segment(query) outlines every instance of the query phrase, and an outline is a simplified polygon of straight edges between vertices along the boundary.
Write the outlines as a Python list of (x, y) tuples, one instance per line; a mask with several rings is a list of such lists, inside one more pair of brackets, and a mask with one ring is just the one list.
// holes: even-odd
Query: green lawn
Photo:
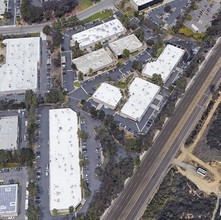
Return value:
[(40, 33), (32, 33), (31, 36), (34, 37), (40, 37)]
[(107, 10), (100, 12), (96, 13), (88, 18), (86, 19), (84, 19), (84, 23), (92, 22), (93, 21), (98, 19), (102, 20), (107, 19), (107, 18), (112, 16), (113, 14), (111, 10)]
[(83, 0), (83, 1), (79, 3), (78, 7), (80, 10), (81, 11), (87, 9), (87, 8), (92, 6), (93, 4), (94, 3), (90, 0)]
[(114, 83), (114, 87), (115, 86), (121, 89), (126, 89), (129, 83), (133, 77), (133, 75), (131, 75), (127, 77), (125, 81), (116, 81), (118, 82)]
[(76, 87), (80, 87), (81, 86), (80, 82), (75, 82), (72, 84)]

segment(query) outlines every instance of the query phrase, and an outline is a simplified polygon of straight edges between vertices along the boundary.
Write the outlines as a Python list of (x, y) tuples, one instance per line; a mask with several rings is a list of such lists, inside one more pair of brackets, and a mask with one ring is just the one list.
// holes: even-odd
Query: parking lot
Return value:
[(201, 1), (197, 2), (198, 6), (198, 8), (197, 10), (193, 10), (190, 14), (192, 18), (190, 21), (187, 21), (183, 24), (186, 26), (193, 30), (193, 31), (202, 33), (203, 31), (204, 33), (211, 24), (211, 20), (213, 19), (213, 15), (218, 12), (218, 11), (220, 8), (220, 0), (210, 0), (212, 1), (207, 0), (205, 1)]
[(52, 86), (51, 81), (51, 55), (50, 51), (47, 47), (48, 45), (46, 40), (42, 40), (42, 51), (41, 68), (38, 80), (39, 84), (39, 93), (43, 95), (50, 90), (51, 86)]
[[(148, 11), (147, 18), (149, 19), (154, 23), (158, 25), (165, 23), (164, 27), (167, 28), (167, 27), (175, 25), (177, 21), (182, 15), (187, 7), (187, 6), (190, 1), (188, 0), (175, 0), (171, 2), (153, 9), (149, 12)], [(165, 12), (164, 9), (168, 4), (171, 8), (171, 11), (168, 13)]]
[(40, 189), (40, 193), (37, 195), (38, 199), (38, 206), (40, 207), (42, 219), (51, 219), (51, 215), (49, 213), (49, 196), (48, 192), (49, 188), (49, 176), (50, 172), (49, 163), (49, 147), (48, 143), (49, 137), (49, 107), (41, 107), (39, 108), (38, 117), (38, 127), (39, 125), (38, 134), (38, 141), (36, 145), (37, 146), (36, 151), (36, 169), (37, 185), (38, 185)]
[(81, 130), (87, 132), (88, 134), (88, 138), (87, 140), (82, 142), (82, 159), (90, 161), (89, 162), (88, 166), (83, 167), (83, 177), (87, 185), (91, 192), (91, 196), (89, 198), (85, 203), (82, 209), (81, 208), (81, 212), (86, 212), (93, 195), (94, 192), (99, 189), (100, 183), (99, 179), (98, 178), (95, 173), (95, 169), (97, 166), (101, 166), (101, 151), (100, 144), (98, 140), (95, 140), (94, 130), (94, 126), (98, 125), (99, 122), (95, 122), (95, 120), (94, 119), (94, 123), (90, 123), (89, 120), (93, 121), (88, 117), (90, 116), (86, 116), (81, 122)]
[[(0, 169), (0, 180), (3, 181), (3, 184), (16, 184), (16, 182), (19, 186), (18, 191), (18, 208), (19, 216), (14, 218), (16, 220), (24, 220), (25, 218), (25, 207), (26, 189), (26, 184), (28, 181), (28, 177), (27, 170), (24, 168), (7, 168), (3, 169)], [(2, 218), (4, 220), (9, 218)]]

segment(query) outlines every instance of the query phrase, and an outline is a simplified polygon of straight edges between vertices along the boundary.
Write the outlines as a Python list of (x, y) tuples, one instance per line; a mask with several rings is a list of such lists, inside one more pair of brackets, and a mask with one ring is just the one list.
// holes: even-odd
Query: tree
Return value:
[(64, 96), (62, 91), (56, 88), (52, 88), (54, 89), (50, 89), (49, 93), (46, 93), (45, 98), (46, 102), (49, 103), (57, 103), (64, 100)]
[(63, 36), (59, 30), (55, 30), (52, 32), (53, 46), (55, 47), (59, 47), (63, 41)]
[(193, 8), (195, 10), (197, 10), (199, 6), (197, 3), (194, 3)]
[(97, 116), (97, 112), (96, 108), (92, 106), (90, 109), (90, 113), (92, 118), (96, 118)]
[(135, 162), (134, 162), (136, 167), (139, 167), (141, 162), (140, 159), (139, 155), (138, 154), (135, 158)]
[(75, 40), (75, 45), (71, 48), (72, 52), (72, 57), (75, 58), (79, 57), (83, 55), (83, 51), (81, 50), (78, 42), (76, 41)]
[(146, 42), (147, 46), (153, 46), (154, 44), (154, 40), (150, 39), (149, 38)]
[(78, 137), (84, 140), (86, 140), (88, 138), (88, 134), (84, 131), (80, 130), (78, 130)]
[(77, 67), (75, 63), (72, 63), (71, 66), (73, 70), (77, 70)]
[(130, 152), (135, 152), (140, 153), (141, 151), (141, 145), (139, 139), (135, 138), (131, 138), (127, 140), (126, 139), (125, 145), (125, 149)]
[(94, 50), (97, 50), (102, 48), (102, 43), (100, 41), (96, 43), (94, 47)]
[(136, 60), (134, 60), (132, 64), (132, 67), (134, 70), (138, 70), (140, 73), (142, 70), (142, 63), (140, 61)]
[(84, 76), (82, 72), (80, 70), (78, 73), (78, 80), (81, 81), (84, 79)]
[(7, 155), (4, 150), (1, 149), (0, 152), (0, 165), (6, 165), (8, 161)]
[(89, 164), (89, 160), (85, 159), (81, 160), (80, 159), (79, 165), (82, 167), (84, 167), (88, 165)]
[(89, 68), (89, 74), (92, 75), (93, 71), (93, 69), (91, 68)]
[(130, 51), (128, 49), (124, 49), (123, 52), (123, 57), (128, 58), (129, 58), (130, 54)]
[(5, 19), (7, 19), (11, 20), (13, 17), (11, 12), (9, 12), (5, 11), (4, 15), (3, 15)]
[(27, 189), (28, 190), (31, 197), (34, 197), (37, 193), (38, 189), (37, 191), (37, 187), (35, 183), (33, 182), (29, 182)]
[(74, 213), (74, 208), (75, 207), (71, 206), (69, 208), (69, 213), (72, 214)]
[(164, 12), (169, 13), (171, 10), (171, 6), (170, 5), (166, 5), (164, 8)]
[(122, 15), (121, 17), (120, 15), (120, 20), (126, 29), (130, 29), (130, 23), (129, 19), (127, 15)]
[(189, 14), (187, 14), (185, 18), (188, 20), (191, 20), (192, 18), (193, 17)]
[(151, 77), (151, 82), (159, 86), (163, 86), (163, 81), (161, 75), (162, 74), (155, 74), (157, 73), (153, 74), (152, 79)]
[(102, 109), (98, 111), (97, 118), (102, 121), (103, 121), (105, 117), (105, 113)]
[(43, 9), (40, 7), (36, 7), (32, 5), (30, 0), (23, 0), (21, 3), (21, 16), (23, 20), (29, 23), (39, 22), (42, 21), (43, 17)]
[(52, 215), (55, 216), (59, 215), (58, 214), (58, 210), (57, 209), (53, 209), (52, 211)]
[(54, 58), (52, 59), (52, 63), (56, 68), (57, 66), (57, 68), (61, 66), (61, 61), (60, 56), (58, 58)]
[(38, 210), (36, 206), (37, 205), (31, 204), (30, 204), (27, 211), (27, 215), (28, 219), (37, 220), (38, 218)]
[(180, 94), (184, 93), (187, 85), (187, 81), (186, 77), (183, 76), (179, 78), (176, 83), (176, 89), (178, 90), (179, 94)]
[(141, 29), (139, 29), (134, 32), (134, 33), (139, 40), (142, 41), (144, 40), (144, 31)]
[(51, 34), (52, 29), (49, 25), (45, 25), (47, 26), (44, 26), (42, 31), (43, 31), (44, 34), (49, 35)]
[(100, 167), (96, 167), (95, 172), (98, 177), (101, 177), (103, 173), (103, 169)]
[(163, 50), (164, 44), (161, 38), (158, 38), (155, 42), (153, 46), (152, 47), (152, 55), (153, 57), (157, 57), (158, 56), (160, 51), (161, 51), (162, 48)]
[(5, 59), (4, 55), (2, 54), (0, 54), (0, 63), (4, 63)]
[(193, 31), (187, 27), (183, 27), (179, 29), (178, 32), (180, 34), (182, 34), (188, 37), (192, 37), (193, 35)]

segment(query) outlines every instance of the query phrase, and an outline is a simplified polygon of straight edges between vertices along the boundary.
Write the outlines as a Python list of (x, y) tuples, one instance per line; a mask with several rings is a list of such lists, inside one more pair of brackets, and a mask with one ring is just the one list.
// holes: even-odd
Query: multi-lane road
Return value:
[[(52, 23), (50, 22), (46, 23), (40, 24), (24, 25), (14, 26), (15, 25), (4, 26), (0, 26), (0, 34), (5, 35), (11, 35), (9, 34), (16, 35), (21, 34), (34, 33), (41, 32), (44, 26), (46, 25), (50, 25)], [(89, 17), (97, 12), (107, 9), (112, 9), (114, 8), (114, 4), (116, 0), (101, 0), (100, 2), (78, 13), (77, 12), (77, 17), (81, 20), (82, 20)]]
[(172, 117), (165, 126), (147, 155), (144, 157), (140, 167), (126, 185), (124, 190), (119, 197), (112, 206), (101, 219), (108, 220), (134, 220), (139, 219), (147, 203), (151, 198), (158, 185), (169, 165), (171, 160), (175, 155), (177, 151), (194, 125), (198, 116), (202, 113), (204, 107), (208, 100), (211, 90), (211, 86), (217, 84), (221, 77), (221, 53), (220, 49), (221, 43), (219, 39), (206, 63), (199, 73), (192, 86), (189, 88), (184, 97), (177, 107), (177, 108)]

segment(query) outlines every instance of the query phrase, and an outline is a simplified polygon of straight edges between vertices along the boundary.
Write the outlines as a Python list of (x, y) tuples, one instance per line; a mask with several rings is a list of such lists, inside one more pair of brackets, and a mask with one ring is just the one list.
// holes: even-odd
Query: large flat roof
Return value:
[(115, 109), (120, 100), (121, 100), (122, 96), (120, 89), (107, 83), (102, 83), (99, 87), (95, 92), (92, 97), (95, 101), (102, 103), (107, 106), (113, 108), (111, 109)]
[(18, 129), (18, 116), (8, 116), (6, 117), (0, 117), (0, 149), (8, 150), (12, 149), (16, 149), (17, 147)]
[(5, 0), (0, 0), (0, 15), (3, 15), (5, 12), (6, 7), (5, 2)]
[(96, 71), (106, 67), (112, 65), (113, 61), (113, 60), (105, 50), (106, 49), (101, 48), (101, 49), (94, 51), (82, 56), (72, 60), (72, 62), (76, 65), (78, 70), (82, 72), (84, 74), (88, 74), (90, 69), (91, 69), (94, 71)]
[(124, 50), (124, 49), (128, 49), (131, 53), (136, 51), (142, 47), (142, 44), (138, 38), (133, 34), (128, 36), (127, 36), (113, 42), (109, 44), (109, 46), (114, 53), (118, 56), (122, 55)]
[(168, 44), (160, 55), (157, 59), (156, 61), (151, 62), (147, 63), (142, 72), (145, 75), (152, 77), (154, 73), (155, 74), (161, 74), (161, 76), (164, 82), (166, 82), (175, 66), (176, 66), (184, 54), (185, 52), (184, 50), (172, 45)]
[(0, 185), (0, 217), (8, 216), (13, 215), (17, 215), (18, 197), (18, 185), (16, 184), (11, 184), (9, 185)]
[(125, 104), (121, 110), (121, 112), (124, 116), (128, 117), (133, 120), (138, 121), (140, 121), (142, 117), (145, 113), (152, 101), (159, 91), (160, 87), (154, 84), (139, 78), (135, 78), (129, 87), (129, 94), (130, 96)]
[(138, 6), (145, 5), (143, 4), (149, 3), (155, 0), (133, 0)]
[(126, 30), (124, 26), (122, 24), (118, 19), (114, 19), (114, 20), (109, 21), (94, 27), (88, 29), (84, 31), (72, 35), (71, 45), (73, 46), (76, 40), (78, 42), (80, 47), (85, 47), (90, 46), (90, 45), (103, 40), (119, 34), (125, 32)]
[(78, 133), (78, 122), (77, 113), (67, 107), (66, 109), (55, 109), (49, 110), (49, 165), (50, 169), (49, 170), (50, 206), (50, 210), (56, 209), (59, 210), (68, 210), (70, 206), (77, 206), (81, 202), (82, 198), (80, 175), (79, 154), (79, 141), (77, 131)]
[(0, 67), (0, 93), (3, 92), (8, 93), (18, 91), (24, 91), (29, 89), (36, 90), (37, 88), (37, 82), (38, 64), (40, 61), (40, 37), (31, 37), (33, 38), (28, 38), (6, 39), (2, 41), (6, 46), (6, 58), (5, 56), (6, 63)]

